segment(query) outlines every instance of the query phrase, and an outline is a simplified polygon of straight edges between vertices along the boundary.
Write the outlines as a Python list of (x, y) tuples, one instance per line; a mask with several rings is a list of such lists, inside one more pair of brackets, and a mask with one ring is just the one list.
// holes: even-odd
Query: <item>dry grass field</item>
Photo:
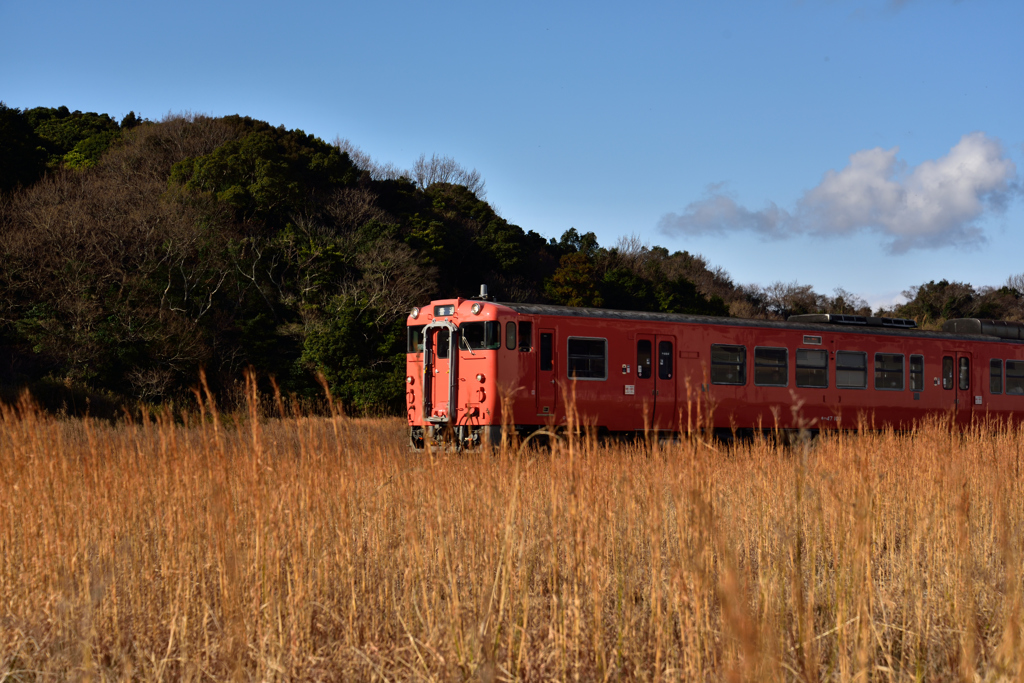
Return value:
[(103, 680), (838, 680), (1019, 680), (1024, 666), (1022, 431), (980, 428), (954, 436), (937, 421), (908, 436), (889, 433), (820, 438), (809, 446), (779, 447), (769, 439), (731, 446), (694, 439), (646, 447), (585, 441), (556, 444), (552, 451), (412, 454), (408, 451), (401, 421), (325, 418), (192, 417), (189, 423), (150, 419), (121, 425), (46, 417), (25, 406), (4, 409), (0, 421), (0, 681)]

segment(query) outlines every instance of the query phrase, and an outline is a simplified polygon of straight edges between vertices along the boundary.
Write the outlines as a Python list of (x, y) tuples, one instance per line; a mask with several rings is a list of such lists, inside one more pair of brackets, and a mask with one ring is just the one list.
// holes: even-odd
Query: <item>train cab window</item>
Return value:
[(910, 355), (910, 390), (916, 392), (924, 391), (924, 359), (923, 355)]
[(990, 359), (990, 394), (1001, 394), (1003, 389), (1003, 368), (1001, 359)]
[(724, 345), (711, 345), (711, 357), (710, 379), (713, 384), (730, 385), (745, 385), (746, 381), (745, 369), (746, 365), (746, 350), (744, 346)]
[(836, 351), (836, 387), (842, 389), (867, 389), (867, 356), (866, 352), (846, 351)]
[(1024, 361), (1006, 360), (1005, 365), (1005, 389), (1007, 395), (1024, 395)]
[(819, 388), (828, 388), (828, 351), (815, 349), (796, 349), (796, 387)]
[(423, 325), (418, 325), (414, 326), (408, 326), (407, 331), (407, 352), (409, 354), (422, 352), (423, 348)]
[(637, 341), (637, 377), (640, 379), (649, 379), (652, 375), (652, 344), (650, 340), (642, 339)]
[(782, 348), (761, 348), (754, 349), (754, 384), (758, 386), (788, 386), (788, 349)]
[(607, 340), (599, 338), (579, 338), (569, 337), (567, 343), (567, 376), (571, 378), (591, 380), (603, 380), (607, 378)]
[(944, 390), (952, 390), (954, 385), (954, 362), (952, 356), (944, 356), (942, 363), (942, 385)]
[(673, 343), (670, 341), (660, 341), (658, 345), (658, 352), (659, 360), (658, 371), (659, 379), (665, 380), (673, 378)]
[(476, 322), (464, 323), (459, 327), (460, 333), (460, 347), (465, 350), (495, 350), (501, 348), (501, 327), (498, 321), (486, 321), (484, 322)]
[(897, 390), (902, 391), (904, 387), (904, 354), (876, 353), (874, 359), (875, 366), (874, 385), (876, 390)]
[(553, 368), (553, 338), (552, 333), (544, 333), (542, 332), (540, 336), (540, 371), (551, 371)]
[(970, 389), (969, 363), (969, 359), (965, 357), (961, 357), (959, 360), (959, 390), (966, 390)]
[(518, 324), (519, 346), (519, 352), (528, 352), (532, 351), (532, 322), (526, 321), (520, 321)]
[(505, 324), (506, 349), (513, 350), (517, 349), (516, 338), (516, 322), (510, 321)]

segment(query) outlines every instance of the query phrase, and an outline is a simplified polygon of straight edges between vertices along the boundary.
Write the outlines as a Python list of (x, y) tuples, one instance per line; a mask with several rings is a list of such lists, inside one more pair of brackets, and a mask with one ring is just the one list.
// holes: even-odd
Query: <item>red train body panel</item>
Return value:
[(861, 420), (874, 427), (908, 428), (929, 414), (950, 413), (962, 426), (979, 417), (1018, 421), (1024, 413), (1024, 341), (977, 334), (931, 332), (894, 327), (793, 321), (779, 322), (521, 304), (458, 299), (435, 301), (410, 315), (407, 363), (407, 409), (413, 444), (421, 448), (425, 439), (454, 441), (459, 446), (498, 441), (503, 423), (525, 435), (539, 428), (565, 426), (570, 402), (579, 423), (606, 432), (679, 431), (710, 426), (725, 433), (758, 429), (821, 429), (856, 428)]

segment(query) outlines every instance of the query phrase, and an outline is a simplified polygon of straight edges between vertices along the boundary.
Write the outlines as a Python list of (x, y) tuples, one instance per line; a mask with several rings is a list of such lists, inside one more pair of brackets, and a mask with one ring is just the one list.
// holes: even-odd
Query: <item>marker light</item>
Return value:
[(473, 315), (478, 315), (482, 309), (482, 307), (480, 303), (474, 303), (471, 307), (471, 311)]
[(418, 307), (414, 307), (411, 311), (410, 315), (413, 319), (417, 319), (420, 312), (420, 310)]
[(406, 380), (407, 384), (412, 385), (414, 382), (414, 378), (411, 376), (407, 376)]
[(478, 374), (477, 373), (476, 378), (481, 384), (485, 381), (485, 376), (482, 374)]

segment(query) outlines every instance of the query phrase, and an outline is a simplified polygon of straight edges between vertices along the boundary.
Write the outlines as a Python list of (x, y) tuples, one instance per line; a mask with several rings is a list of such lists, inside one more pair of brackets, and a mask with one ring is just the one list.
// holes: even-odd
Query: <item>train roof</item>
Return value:
[[(975, 319), (962, 319), (947, 321), (943, 331), (929, 331), (909, 327), (903, 319), (819, 315), (793, 316), (786, 322), (755, 319), (593, 308), (507, 302), (493, 302), (517, 313), (527, 315), (545, 315), (658, 322), (665, 322), (814, 331), (820, 333), (835, 332), (903, 337), (978, 341), (1023, 342), (1024, 337), (1010, 337), (1009, 334), (1024, 335), (1024, 324)], [(861, 318), (863, 322), (843, 319)]]

